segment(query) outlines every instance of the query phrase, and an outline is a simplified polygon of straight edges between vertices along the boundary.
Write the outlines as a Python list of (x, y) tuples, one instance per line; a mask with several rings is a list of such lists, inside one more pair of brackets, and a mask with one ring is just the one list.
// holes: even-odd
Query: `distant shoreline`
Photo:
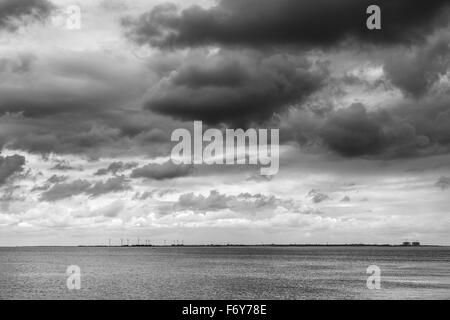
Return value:
[(432, 247), (450, 247), (450, 245), (429, 245), (411, 246), (387, 244), (247, 244), (227, 244), (223, 245), (217, 244), (210, 244), (206, 245), (198, 244), (191, 245), (121, 245), (78, 245), (66, 246), (62, 245), (34, 246), (0, 246), (0, 248), (29, 248), (48, 247), (46, 248), (58, 247), (65, 248), (63, 247), (74, 248), (175, 248), (186, 247), (190, 248), (227, 247), (400, 247), (409, 248)]
[(114, 247), (118, 248), (125, 247), (417, 247), (445, 247), (445, 245), (430, 245), (408, 246), (403, 245), (381, 244), (258, 244), (247, 245), (243, 244), (228, 244), (224, 245), (214, 244), (208, 245), (127, 245), (122, 246), (118, 245), (80, 245), (76, 247)]

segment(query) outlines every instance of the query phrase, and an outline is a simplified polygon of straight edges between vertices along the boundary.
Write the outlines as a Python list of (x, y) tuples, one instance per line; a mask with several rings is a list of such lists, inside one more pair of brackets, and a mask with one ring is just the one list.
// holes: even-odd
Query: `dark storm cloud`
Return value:
[(322, 135), (325, 142), (330, 148), (346, 156), (354, 156), (375, 153), (381, 150), (382, 146), (382, 132), (380, 124), (368, 114), (364, 106), (360, 104), (354, 104), (348, 108), (337, 111), (327, 122), (324, 127)]
[(35, 118), (58, 114), (84, 114), (97, 115), (106, 109), (122, 107), (125, 102), (135, 99), (136, 94), (143, 90), (144, 86), (140, 81), (143, 76), (143, 71), (132, 65), (122, 62), (114, 57), (94, 52), (87, 52), (79, 53), (71, 51), (63, 51), (50, 54), (36, 55), (28, 52), (20, 53), (16, 56), (8, 56), (0, 60), (0, 79), (3, 83), (0, 87), (0, 114), (20, 112), (25, 116)]
[(393, 57), (389, 57), (386, 61), (384, 68), (387, 76), (392, 82), (396, 86), (406, 93), (415, 97), (420, 97), (427, 93), (432, 86), (439, 80), (439, 76), (446, 73), (450, 65), (450, 36), (444, 36), (426, 46), (413, 49), (405, 49), (395, 53)]
[(61, 154), (86, 154), (94, 158), (104, 154), (110, 154), (112, 149), (121, 150), (147, 145), (147, 152), (164, 152), (163, 147), (148, 148), (149, 140), (161, 140), (165, 133), (156, 131), (156, 123), (170, 130), (170, 126), (163, 126), (170, 121), (161, 121), (161, 116), (150, 115), (148, 111), (140, 110), (141, 99), (147, 87), (145, 71), (133, 63), (119, 60), (115, 57), (96, 52), (79, 52), (63, 51), (40, 55), (21, 53), (14, 55), (9, 54), (0, 60), (0, 147), (6, 145), (10, 148), (45, 154), (53, 152)]
[[(123, 138), (117, 128), (113, 128), (102, 125), (101, 120), (90, 119), (86, 119), (89, 115), (79, 117), (75, 116), (52, 116), (43, 120), (28, 118), (16, 119), (15, 125), (8, 124), (7, 128), (11, 129), (7, 132), (8, 138), (8, 147), (15, 149), (20, 149), (43, 154), (54, 152), (62, 154), (85, 154), (94, 157), (102, 152), (102, 148), (106, 148), (116, 146), (120, 146)], [(77, 168), (70, 168), (66, 166), (56, 165), (53, 170), (72, 170)], [(20, 132), (20, 135), (14, 135), (13, 132)], [(68, 123), (64, 129), (63, 123)], [(72, 121), (72, 123), (64, 122), (66, 121)], [(79, 118), (79, 122), (75, 121)], [(49, 124), (46, 128), (45, 124)], [(6, 118), (11, 118), (7, 115)]]
[(134, 169), (131, 174), (131, 178), (144, 178), (158, 180), (172, 179), (180, 177), (184, 177), (190, 175), (193, 171), (192, 166), (184, 165), (176, 165), (170, 160), (162, 164), (158, 164), (154, 163), (146, 165), (142, 167)]
[[(380, 0), (376, 1), (366, 0), (253, 0), (220, 0), (213, 8), (204, 9), (198, 6), (193, 6), (180, 11), (174, 4), (161, 4), (136, 19), (128, 18), (123, 20), (128, 36), (138, 43), (159, 47), (188, 47), (215, 44), (222, 45), (254, 46), (281, 45), (285, 44), (323, 46), (332, 45), (347, 38), (354, 38), (363, 42), (387, 44), (410, 43), (420, 40), (439, 26), (449, 22), (439, 14), (448, 8), (448, 0), (413, 1), (407, 0)], [(380, 5), (382, 12), (382, 30), (371, 32), (366, 27), (367, 7), (373, 4)]]
[(0, 29), (5, 29), (9, 31), (15, 31), (21, 23), (27, 23), (30, 21), (42, 21), (46, 19), (54, 8), (54, 6), (48, 0), (0, 0)]
[(10, 148), (45, 154), (53, 152), (61, 154), (86, 154), (93, 158), (131, 148), (140, 149), (147, 154), (166, 155), (172, 127), (180, 127), (175, 121), (140, 109), (141, 99), (147, 88), (144, 80), (145, 72), (132, 63), (119, 63), (113, 58), (97, 53), (82, 53), (65, 52), (59, 56), (40, 56), (21, 54), (0, 58), (0, 147), (6, 145)]
[[(317, 95), (324, 95), (330, 91), (329, 100), (333, 101), (346, 95), (331, 90), (333, 66), (329, 67), (322, 59), (334, 59), (335, 50), (321, 52), (316, 56), (296, 48), (283, 50), (278, 44), (331, 44), (350, 35), (359, 36), (349, 25), (353, 23), (349, 17), (360, 4), (347, 0), (337, 4), (321, 0), (314, 3), (306, 1), (221, 1), (212, 9), (191, 8), (179, 13), (155, 8), (150, 22), (164, 32), (167, 21), (174, 19), (177, 33), (176, 45), (193, 45), (209, 43), (248, 45), (253, 49), (239, 47), (208, 50), (204, 48), (170, 52), (159, 50), (142, 64), (129, 63), (105, 52), (72, 52), (64, 51), (48, 54), (21, 52), (0, 58), (0, 146), (44, 154), (54, 153), (87, 155), (90, 159), (127, 154), (167, 155), (170, 150), (170, 131), (187, 125), (180, 121), (201, 120), (210, 124), (224, 123), (234, 127), (256, 126), (267, 121), (280, 128), (282, 141), (294, 140), (304, 146), (322, 142), (324, 146), (344, 156), (397, 157), (425, 152), (440, 153), (450, 145), (448, 99), (430, 98), (427, 94), (449, 67), (450, 55), (446, 37), (408, 47), (390, 48), (382, 53), (386, 79), (406, 93), (406, 100), (397, 106), (381, 106), (378, 111), (362, 105), (354, 105), (346, 109), (335, 110), (333, 104), (315, 100)], [(431, 18), (443, 2), (434, 0), (426, 5), (401, 0), (388, 2), (380, 1), (384, 31), (377, 38), (369, 37), (368, 41), (399, 43), (425, 33), (427, 27), (435, 28)], [(230, 12), (223, 17), (223, 27), (236, 26), (228, 41), (216, 36), (197, 42), (188, 37), (183, 26), (191, 26), (200, 14), (216, 23), (216, 14)], [(339, 84), (368, 86), (367, 82), (349, 74), (336, 80)], [(336, 22), (331, 31), (329, 15), (337, 5), (351, 10), (344, 15), (347, 22), (341, 22), (340, 8), (330, 18)], [(290, 28), (302, 23), (302, 18), (321, 22), (321, 28)], [(132, 174), (161, 180), (173, 170), (166, 170), (161, 176), (138, 169)], [(262, 28), (260, 37), (253, 28), (255, 23), (268, 24), (274, 33)], [(99, 170), (96, 174), (117, 173), (122, 170), (112, 167)], [(286, 110), (299, 110), (298, 118), (286, 116)], [(365, 28), (365, 1), (362, 2), (361, 24)], [(398, 21), (393, 24), (389, 20), (395, 11)], [(274, 44), (271, 49), (256, 47), (263, 44)], [(154, 36), (146, 37), (144, 42), (153, 42)], [(279, 123), (275, 123), (280, 114), (285, 118)], [(239, 28), (244, 26), (250, 27), (247, 33)], [(398, 14), (403, 9), (411, 9), (408, 13)], [(412, 31), (409, 37), (402, 38), (408, 30)], [(283, 28), (287, 36), (279, 36)], [(311, 114), (305, 113), (306, 103)], [(139, 110), (143, 102), (146, 110)], [(191, 29), (189, 36), (198, 31)], [(390, 28), (395, 28), (394, 32), (386, 32)], [(385, 59), (386, 52), (393, 55)], [(300, 16), (293, 19), (290, 13)], [(355, 51), (350, 47), (351, 57)], [(255, 11), (244, 11), (256, 7)], [(215, 32), (213, 28), (204, 32)], [(142, 26), (143, 20), (136, 27)]]
[(343, 156), (349, 157), (368, 156), (374, 158), (393, 158), (446, 153), (450, 151), (450, 96), (444, 95), (424, 98), (417, 100), (408, 99), (375, 109), (369, 110), (365, 105), (358, 103), (342, 108), (331, 111), (322, 117), (312, 116), (305, 112), (301, 113), (301, 117), (292, 117), (292, 121), (284, 124), (281, 133), (285, 140), (294, 139), (304, 146), (315, 144), (321, 144)]
[(23, 171), (25, 162), (25, 157), (24, 157), (20, 155), (14, 155), (12, 156), (5, 156), (7, 157), (0, 156), (0, 185), (4, 184), (8, 178), (15, 174)]
[(449, 145), (443, 139), (438, 137), (438, 127), (423, 127), (424, 123), (428, 122), (437, 124), (435, 117), (440, 113), (436, 108), (433, 112), (426, 111), (426, 105), (422, 102), (417, 105), (413, 103), (407, 103), (389, 108), (369, 112), (364, 105), (357, 103), (352, 105), (347, 108), (338, 110), (330, 114), (326, 121), (319, 131), (325, 145), (343, 156), (352, 157), (360, 156), (385, 157), (398, 157), (418, 155), (421, 151), (433, 153), (438, 151), (430, 147), (434, 144)]
[[(175, 128), (180, 127), (179, 123), (167, 117), (158, 116), (147, 111), (141, 110), (139, 116), (142, 120), (138, 122), (132, 132), (131, 128), (137, 115), (130, 116), (131, 112), (123, 111), (116, 111), (112, 114), (108, 108), (101, 113), (65, 114), (50, 115), (38, 118), (26, 117), (22, 114), (6, 114), (0, 117), (0, 147), (4, 145), (11, 149), (18, 149), (45, 155), (50, 153), (65, 154), (79, 154), (84, 155), (92, 159), (96, 159), (103, 156), (122, 156), (125, 149), (130, 155), (132, 152), (154, 156), (166, 156), (170, 150), (170, 132)], [(158, 125), (163, 129), (157, 129)]]
[[(397, 144), (399, 154), (411, 154), (411, 151), (423, 151), (423, 154), (432, 154), (448, 152), (450, 147), (450, 95), (445, 95), (441, 97), (436, 97), (424, 98), (418, 101), (408, 101), (390, 110), (390, 126), (386, 127), (385, 132), (388, 138), (386, 141)], [(380, 117), (380, 123), (384, 123)]]
[(327, 74), (325, 65), (311, 63), (306, 58), (283, 55), (273, 55), (265, 56), (255, 52), (236, 52), (222, 51), (213, 55), (198, 52), (188, 57), (179, 67), (164, 78), (149, 93), (146, 108), (156, 112), (185, 120), (202, 120), (208, 123), (230, 123), (241, 125), (270, 119), (275, 112), (281, 112), (290, 105), (299, 103), (322, 86)]
[[(306, 107), (299, 110), (293, 110), (279, 120), (281, 142), (295, 141), (305, 150), (309, 148), (324, 147), (345, 157), (391, 158), (438, 153), (444, 151), (437, 146), (444, 146), (448, 144), (444, 140), (445, 131), (442, 124), (438, 126), (436, 122), (438, 116), (446, 106), (442, 104), (434, 105), (434, 99), (428, 102), (422, 101), (407, 101), (377, 109), (371, 110), (361, 103), (356, 103), (344, 108), (338, 108), (334, 106), (325, 113), (318, 114)], [(443, 134), (438, 134), (437, 130), (444, 130)], [(430, 125), (423, 126), (428, 121)], [(442, 115), (440, 118), (445, 119)]]
[(105, 181), (99, 181), (95, 183), (92, 183), (86, 180), (80, 179), (66, 183), (58, 183), (48, 190), (42, 193), (40, 200), (43, 201), (53, 202), (81, 194), (85, 194), (92, 197), (96, 197), (104, 194), (125, 191), (130, 189), (128, 181), (124, 176), (110, 178)]

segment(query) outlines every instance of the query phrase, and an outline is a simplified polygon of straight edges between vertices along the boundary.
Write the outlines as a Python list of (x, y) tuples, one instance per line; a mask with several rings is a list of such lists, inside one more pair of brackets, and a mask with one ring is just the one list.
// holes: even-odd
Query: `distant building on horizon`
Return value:
[(419, 241), (415, 241), (411, 242), (407, 241), (404, 241), (402, 244), (402, 246), (414, 246), (416, 247), (421, 245)]

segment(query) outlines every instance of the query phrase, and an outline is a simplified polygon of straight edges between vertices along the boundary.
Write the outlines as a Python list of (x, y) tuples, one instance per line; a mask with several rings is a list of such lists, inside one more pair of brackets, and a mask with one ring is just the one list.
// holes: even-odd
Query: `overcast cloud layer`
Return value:
[[(446, 1), (377, 0), (382, 12), (382, 30), (369, 31), (366, 27), (366, 7), (374, 1), (292, 0), (147, 1), (109, 0), (80, 1), (82, 29), (67, 30), (65, 21), (70, 0), (0, 0), (0, 245), (53, 244), (99, 244), (110, 238), (146, 238), (155, 243), (183, 238), (185, 243), (363, 243), (397, 243), (407, 239), (427, 243), (450, 244), (449, 194), (450, 190), (450, 4)], [(172, 130), (179, 128), (192, 129), (193, 120), (202, 120), (205, 128), (280, 128), (280, 172), (272, 178), (259, 176), (258, 168), (250, 166), (175, 166), (170, 160)]]

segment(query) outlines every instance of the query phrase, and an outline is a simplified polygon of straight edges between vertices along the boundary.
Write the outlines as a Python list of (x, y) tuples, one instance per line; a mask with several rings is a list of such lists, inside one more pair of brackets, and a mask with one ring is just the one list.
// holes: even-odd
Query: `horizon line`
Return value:
[(101, 247), (105, 248), (109, 247), (114, 248), (158, 247), (403, 247), (407, 248), (428, 247), (450, 247), (450, 244), (423, 244), (417, 245), (391, 244), (376, 244), (354, 243), (332, 243), (322, 244), (318, 243), (314, 244), (303, 243), (281, 244), (272, 243), (274, 244), (148, 244), (116, 245), (99, 244), (85, 245), (20, 245), (0, 246), (0, 248), (18, 248), (58, 247)]

